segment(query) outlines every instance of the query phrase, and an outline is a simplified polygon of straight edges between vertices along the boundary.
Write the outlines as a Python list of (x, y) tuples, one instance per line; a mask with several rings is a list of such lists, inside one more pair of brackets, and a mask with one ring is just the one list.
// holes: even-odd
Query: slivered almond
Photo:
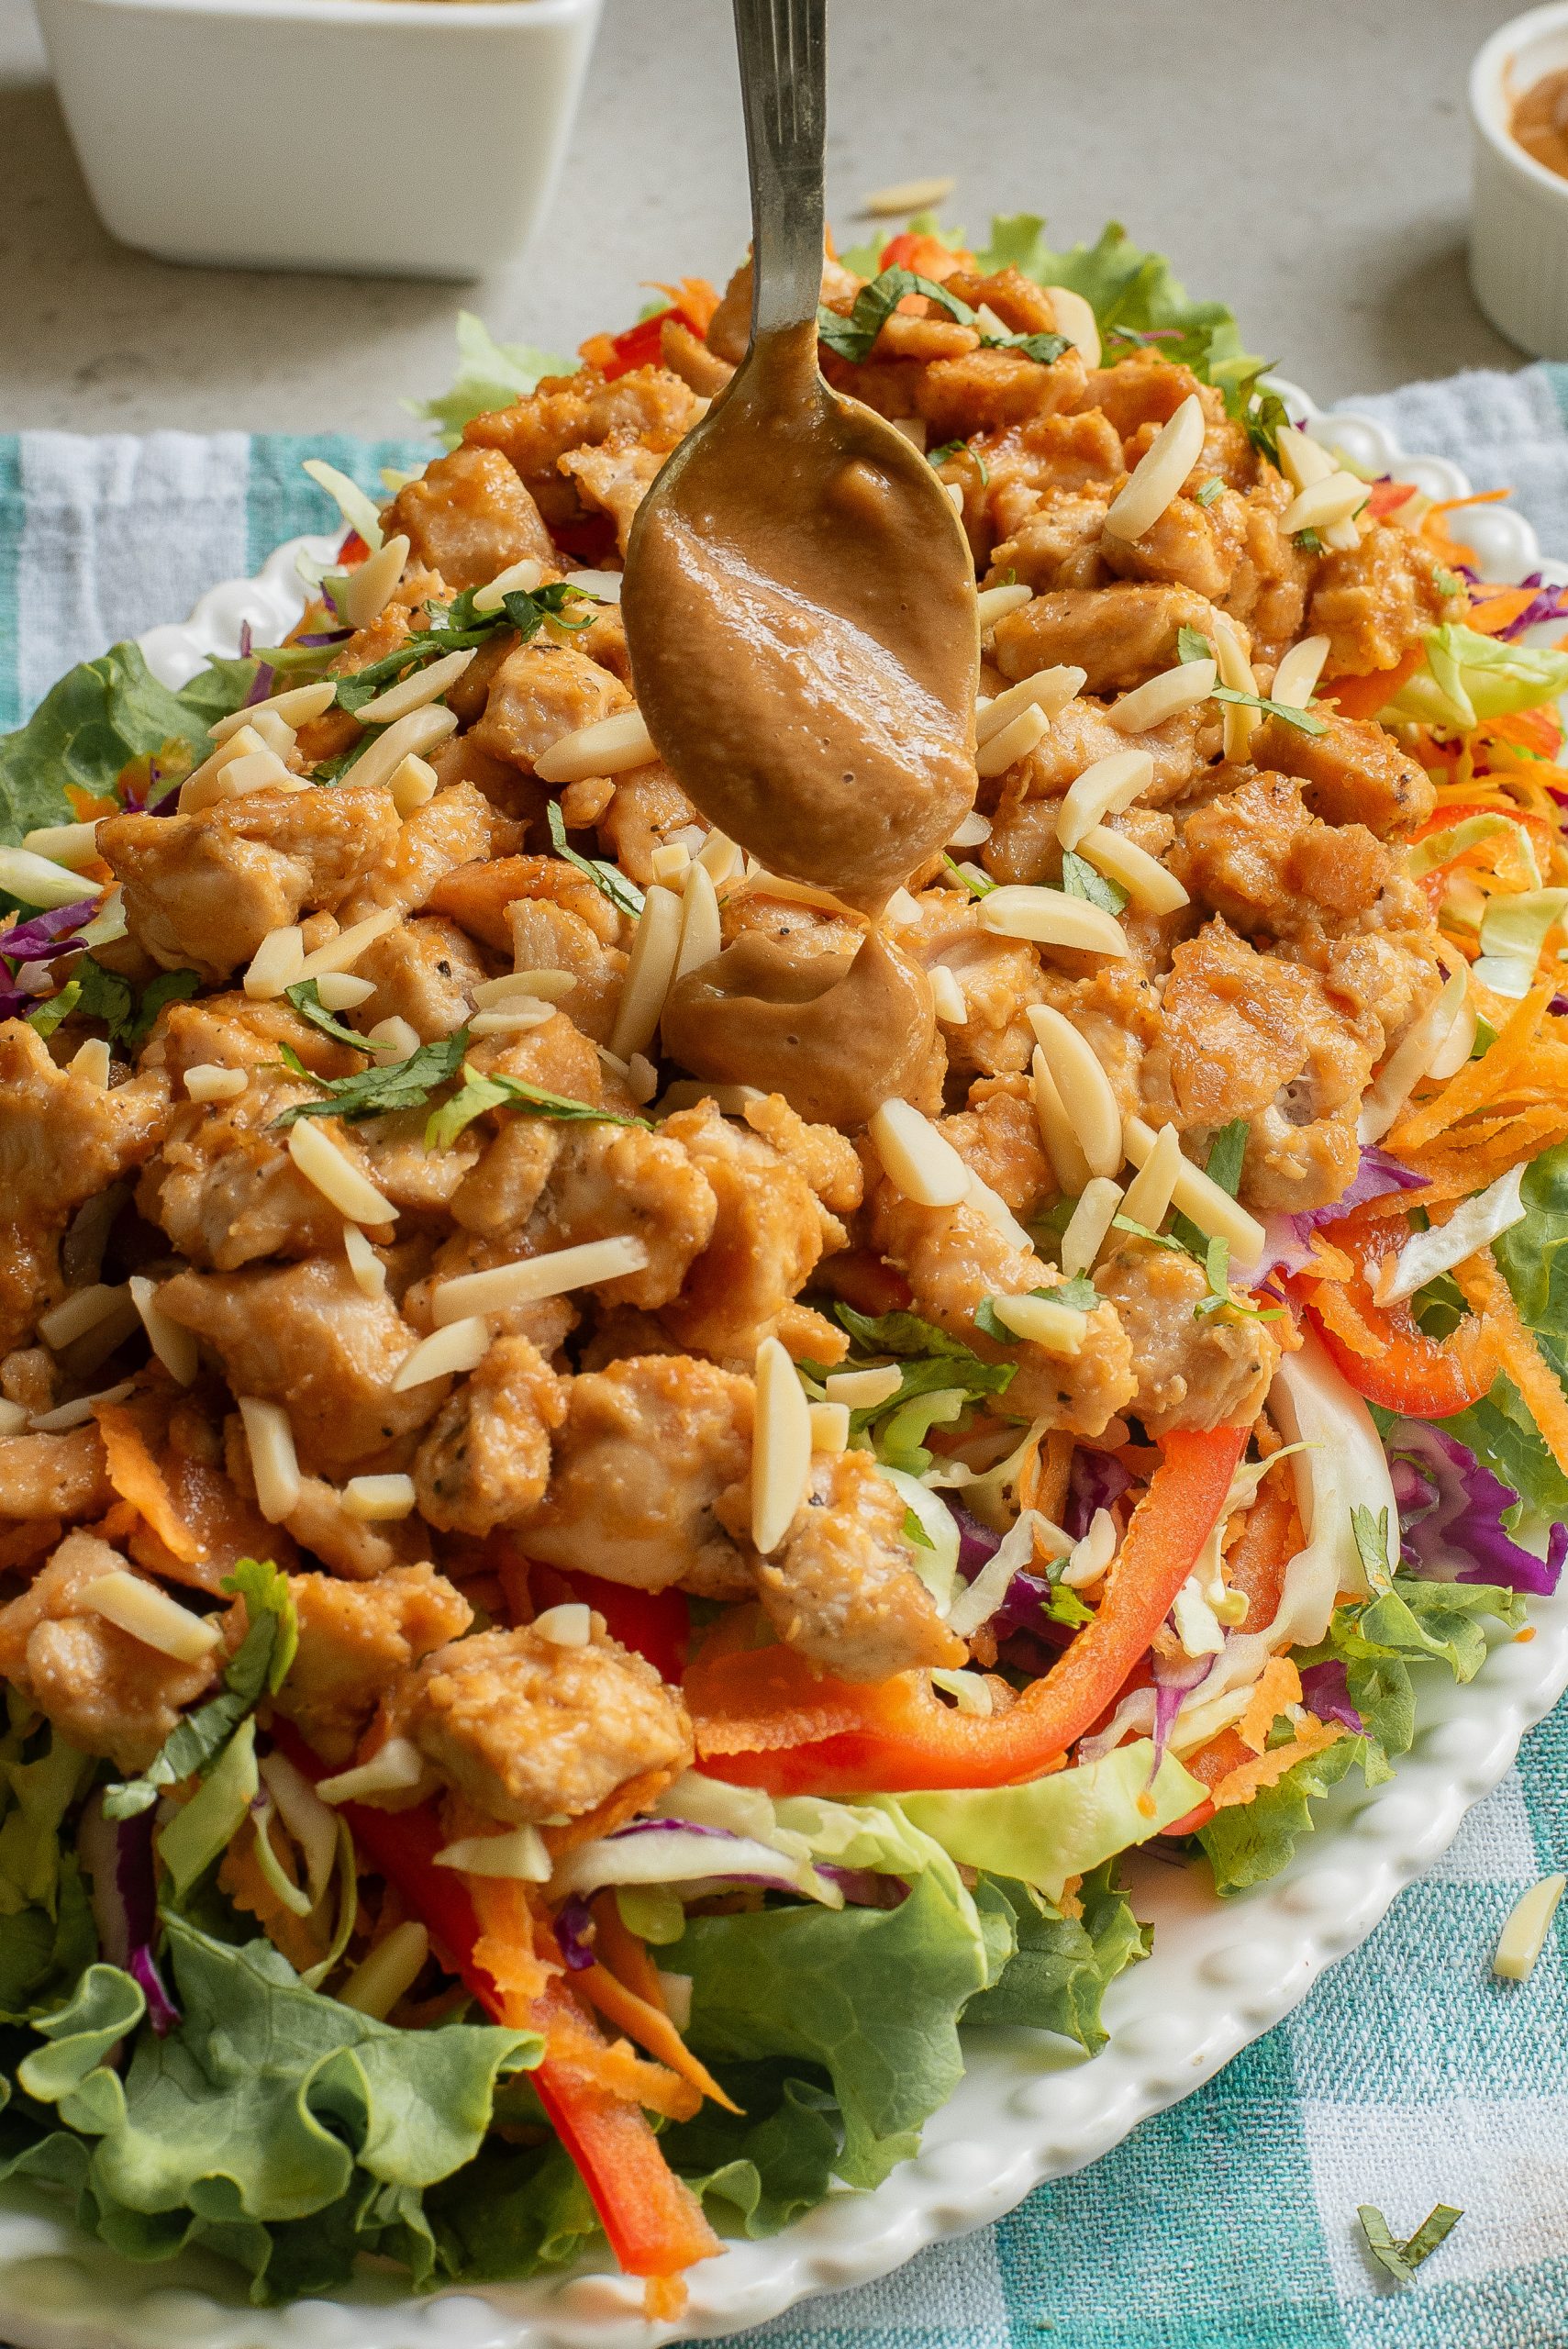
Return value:
[(1285, 707), (1307, 708), (1322, 673), (1331, 645), (1328, 635), (1315, 635), (1291, 646), (1279, 662), (1270, 690), (1269, 699)]
[(1048, 1005), (1030, 1005), (1028, 1017), (1091, 1174), (1114, 1178), (1123, 1163), (1122, 1118), (1111, 1084), (1091, 1045), (1062, 1013)]
[(37, 1330), (52, 1351), (60, 1352), (117, 1312), (128, 1293), (126, 1287), (96, 1282), (76, 1291), (38, 1317)]
[(755, 1356), (756, 1409), (752, 1472), (751, 1531), (753, 1545), (762, 1556), (770, 1555), (782, 1542), (806, 1494), (810, 1481), (811, 1422), (807, 1400), (792, 1360), (776, 1337), (763, 1339)]
[[(1255, 696), (1257, 688), (1253, 671), (1239, 632), (1228, 616), (1217, 613), (1211, 625), (1211, 638), (1222, 683), (1229, 689)], [(1223, 704), (1222, 749), (1226, 760), (1240, 763), (1246, 760), (1252, 735), (1262, 721), (1262, 712), (1236, 703)]]
[(398, 926), (403, 917), (398, 907), (384, 907), (343, 930), (303, 958), (296, 978), (307, 980), (323, 974), (347, 973), (369, 945)]
[(969, 1018), (968, 1005), (959, 980), (950, 967), (938, 963), (928, 971), (937, 1018), (946, 1025), (964, 1025)]
[(500, 611), (506, 594), (517, 592), (531, 594), (544, 583), (544, 566), (533, 559), (525, 558), (508, 566), (473, 594), (473, 607), (476, 612), (486, 613)]
[(1280, 529), (1288, 536), (1308, 529), (1323, 531), (1351, 518), (1366, 503), (1370, 494), (1367, 484), (1352, 474), (1337, 471), (1299, 491), (1281, 517)]
[(719, 906), (713, 879), (707, 869), (699, 863), (688, 866), (684, 892), (677, 956), (673, 976), (678, 979), (717, 959), (723, 946)]
[(638, 919), (610, 1046), (618, 1058), (628, 1061), (632, 1053), (646, 1051), (657, 1030), (663, 1005), (674, 974), (680, 950), (683, 900), (666, 888), (650, 888)]
[(1218, 681), (1218, 662), (1210, 659), (1180, 662), (1121, 696), (1107, 712), (1112, 724), (1123, 732), (1133, 734), (1149, 731), (1173, 717), (1208, 699)]
[(904, 1100), (891, 1099), (882, 1104), (868, 1122), (868, 1132), (889, 1180), (901, 1195), (924, 1207), (957, 1206), (967, 1197), (970, 1171), (955, 1149), (918, 1110)]
[(982, 746), (1031, 706), (1040, 707), (1048, 719), (1052, 719), (1080, 694), (1086, 680), (1086, 672), (1077, 666), (1059, 665), (1038, 672), (1009, 687), (976, 709), (976, 740)]
[(143, 1324), (152, 1353), (181, 1386), (193, 1384), (200, 1364), (195, 1335), (163, 1313), (157, 1305), (157, 1283), (146, 1275), (131, 1275), (128, 1285), (131, 1299)]
[(995, 934), (1125, 959), (1129, 950), (1125, 933), (1116, 918), (1084, 898), (1071, 896), (1062, 891), (1031, 885), (1009, 885), (995, 889), (979, 902), (980, 927)]
[(400, 1213), (348, 1159), (315, 1120), (300, 1119), (288, 1130), (288, 1153), (298, 1171), (351, 1223), (383, 1226), (395, 1222)]
[(1182, 1162), (1179, 1138), (1173, 1127), (1168, 1123), (1161, 1128), (1126, 1193), (1120, 1212), (1128, 1219), (1155, 1232), (1171, 1207)]
[(811, 1403), (808, 1408), (812, 1453), (832, 1455), (842, 1453), (847, 1448), (850, 1424), (850, 1406), (841, 1402), (822, 1401)]
[(622, 1277), (645, 1268), (649, 1260), (645, 1244), (632, 1234), (611, 1236), (439, 1282), (431, 1294), (431, 1315), (438, 1330), (472, 1317), (500, 1314), (517, 1307)]
[(374, 982), (341, 971), (327, 971), (317, 977), (317, 996), (323, 1008), (332, 1012), (359, 1008), (375, 992)]
[(406, 1518), (414, 1510), (417, 1497), (413, 1478), (406, 1474), (388, 1474), (354, 1476), (343, 1487), (339, 1497), (346, 1515), (366, 1522), (395, 1521)]
[(305, 958), (302, 934), (298, 925), (283, 925), (268, 933), (261, 941), (242, 980), (243, 993), (252, 1000), (273, 1000), (282, 996), (286, 986), (297, 983), (301, 975)]
[(352, 1278), (362, 1295), (373, 1298), (385, 1295), (386, 1269), (363, 1231), (352, 1221), (344, 1225), (344, 1248)]
[(1281, 472), (1295, 489), (1300, 491), (1339, 471), (1336, 460), (1328, 449), (1309, 436), (1301, 427), (1284, 424), (1279, 429), (1276, 439)]
[(1057, 835), (1063, 848), (1075, 850), (1085, 832), (1110, 814), (1124, 812), (1148, 788), (1154, 776), (1154, 760), (1147, 751), (1131, 749), (1097, 759), (1074, 779), (1064, 796), (1057, 818)]
[(633, 708), (618, 712), (558, 739), (535, 759), (535, 771), (540, 780), (550, 784), (566, 783), (621, 773), (651, 763), (658, 756), (640, 710)]
[(401, 1364), (391, 1383), (393, 1392), (404, 1392), (420, 1385), (472, 1370), (482, 1361), (491, 1343), (490, 1329), (484, 1319), (475, 1316), (439, 1328), (415, 1347)]
[(475, 1003), (484, 1008), (496, 1008), (512, 998), (526, 997), (557, 1003), (572, 993), (578, 982), (573, 974), (561, 971), (538, 970), (512, 972), (496, 978), (477, 983), (473, 991)]
[(387, 788), (409, 756), (422, 756), (449, 738), (458, 729), (457, 714), (444, 706), (428, 705), (396, 719), (373, 740), (349, 770), (344, 781), (355, 786)]
[(387, 1740), (366, 1763), (317, 1782), (316, 1791), (319, 1798), (331, 1805), (365, 1798), (382, 1793), (402, 1792), (419, 1784), (428, 1767), (417, 1748), (408, 1740), (395, 1736)]
[[(1233, 1264), (1242, 1267), (1255, 1264), (1263, 1252), (1266, 1235), (1261, 1223), (1190, 1160), (1181, 1155), (1170, 1202), (1211, 1237), (1223, 1237), (1229, 1242)], [(1140, 1118), (1131, 1117), (1123, 1123), (1127, 1155), (1137, 1167), (1145, 1166), (1158, 1141), (1154, 1130)]]
[(976, 611), (982, 630), (994, 627), (998, 620), (1031, 601), (1034, 591), (1024, 583), (1012, 583), (981, 590), (976, 598)]
[(1042, 1051), (1037, 1044), (1031, 1060), (1031, 1086), (1037, 1122), (1060, 1189), (1065, 1196), (1076, 1197), (1085, 1190), (1093, 1176)]
[(140, 1642), (177, 1661), (193, 1664), (202, 1661), (219, 1642), (217, 1626), (183, 1607), (156, 1585), (124, 1569), (113, 1569), (92, 1579), (81, 1591), (81, 1602)]
[(842, 1404), (851, 1408), (872, 1408), (889, 1400), (899, 1392), (902, 1383), (902, 1373), (895, 1364), (854, 1371), (830, 1373), (824, 1382), (824, 1392), (828, 1401)]
[(361, 725), (387, 724), (439, 699), (462, 676), (475, 657), (473, 647), (452, 651), (418, 670), (361, 707), (356, 714)]
[(1032, 704), (1024, 708), (1008, 723), (995, 732), (977, 749), (976, 772), (983, 780), (1002, 774), (1038, 745), (1049, 729), (1049, 720), (1043, 709)]
[(107, 1089), (111, 1072), (110, 1050), (106, 1040), (93, 1037), (82, 1044), (67, 1064), (68, 1072), (100, 1089)]
[(996, 1297), (992, 1303), (996, 1319), (1018, 1337), (1040, 1346), (1043, 1351), (1060, 1357), (1073, 1358), (1081, 1353), (1086, 1333), (1087, 1315), (1075, 1308), (1062, 1306), (1048, 1298), (1027, 1297)]
[(229, 1067), (216, 1063), (195, 1063), (184, 1070), (183, 1082), (187, 1097), (196, 1103), (236, 1099), (246, 1091), (250, 1081), (248, 1068)]
[(1158, 859), (1126, 837), (1104, 826), (1095, 826), (1082, 837), (1076, 852), (1125, 889), (1131, 901), (1159, 915), (1172, 911), (1189, 902), (1188, 892)]
[(1195, 393), (1186, 397), (1161, 430), (1106, 512), (1104, 527), (1106, 534), (1129, 542), (1141, 538), (1174, 501), (1201, 453), (1207, 428), (1203, 410)]
[(1091, 304), (1073, 289), (1053, 285), (1045, 287), (1055, 315), (1057, 331), (1077, 349), (1087, 368), (1095, 369), (1101, 364), (1102, 344), (1095, 315)]
[(400, 581), (410, 550), (410, 540), (400, 533), (387, 540), (343, 579), (343, 584), (335, 589), (335, 599), (344, 619), (356, 630), (369, 628), (389, 603)]
[(298, 1505), (303, 1486), (290, 1420), (283, 1405), (264, 1398), (243, 1397), (236, 1398), (245, 1432), (259, 1507), (270, 1523), (282, 1523)]
[(1121, 1207), (1122, 1194), (1118, 1183), (1097, 1175), (1087, 1185), (1079, 1198), (1062, 1235), (1060, 1252), (1061, 1269), (1071, 1277), (1089, 1273)]
[(336, 701), (337, 679), (330, 678), (286, 689), (217, 719), (208, 729), (209, 739), (216, 743), (226, 742), (245, 725), (253, 725), (260, 713), (272, 712), (294, 729), (324, 714)]
[(432, 798), (438, 787), (439, 777), (435, 769), (425, 760), (412, 752), (404, 756), (389, 779), (387, 785), (399, 818), (405, 820)]

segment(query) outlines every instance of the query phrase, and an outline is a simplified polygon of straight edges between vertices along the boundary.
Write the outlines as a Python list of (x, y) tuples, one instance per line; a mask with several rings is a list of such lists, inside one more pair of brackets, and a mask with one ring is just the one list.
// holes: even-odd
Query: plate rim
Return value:
[[(1144, 2120), (1183, 2099), (1299, 2005), (1321, 1972), (1364, 1941), (1401, 1891), (1442, 1856), (1469, 1812), (1511, 1768), (1523, 1736), (1568, 1689), (1568, 1596), (1531, 1603), (1532, 1641), (1497, 1641), (1485, 1671), (1464, 1687), (1431, 1687), (1415, 1746), (1385, 1786), (1365, 1792), (1279, 1876), (1232, 1901), (1192, 1900), (1193, 1872), (1140, 1870), (1140, 1901), (1166, 1930), (1151, 1958), (1111, 1987), (1106, 2048), (1086, 2059), (1045, 2034), (994, 2032), (966, 2039), (966, 2079), (928, 2124), (922, 2151), (872, 2193), (837, 2193), (777, 2236), (731, 2244), (722, 2257), (692, 2272), (690, 2306), (678, 2321), (645, 2321), (637, 2281), (590, 2266), (512, 2285), (459, 2286), (426, 2298), (360, 2289), (264, 2310), (200, 2289), (200, 2258), (142, 2268), (120, 2259), (28, 2188), (0, 2188), (0, 2321), (15, 2349), (650, 2349), (674, 2339), (714, 2338), (763, 2322), (806, 2299), (876, 2281), (937, 2242), (958, 2238), (1015, 2209), (1037, 2185), (1099, 2160)], [(159, 681), (179, 686), (212, 655), (237, 651), (241, 624), (282, 634), (304, 607), (295, 558), (329, 559), (338, 540), (311, 535), (284, 541), (251, 579), (225, 581), (202, 596), (185, 622), (160, 625), (137, 640)], [(1407, 452), (1382, 421), (1350, 409), (1322, 409), (1294, 383), (1271, 377), (1296, 419), (1370, 470), (1410, 478), (1444, 499), (1471, 495), (1468, 477), (1451, 460)], [(1568, 563), (1544, 557), (1531, 524), (1508, 509), (1486, 505), (1452, 528), (1476, 547), (1492, 576), (1568, 581)]]

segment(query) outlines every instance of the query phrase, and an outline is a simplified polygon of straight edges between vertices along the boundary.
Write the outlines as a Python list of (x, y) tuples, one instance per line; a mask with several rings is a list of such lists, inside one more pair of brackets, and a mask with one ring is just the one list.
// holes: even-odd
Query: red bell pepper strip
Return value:
[[(626, 2273), (648, 2277), (672, 2277), (721, 2249), (690, 2189), (672, 2171), (644, 2113), (548, 2054), (528, 2077), (588, 2189), (617, 2259)], [(593, 2030), (558, 1978), (539, 1998), (525, 1999), (502, 1990), (475, 1957), (479, 1923), (462, 1873), (434, 1865), (445, 1839), (433, 1803), (394, 1814), (351, 1801), (338, 1807), (360, 1849), (427, 1928), (438, 1954), (493, 2018), (514, 2029), (535, 2029), (548, 2037), (550, 2021), (569, 2009), (575, 2031)], [(288, 1724), (279, 1720), (272, 1731), (277, 1742), (312, 1783), (327, 1774), (327, 1767)]]
[(650, 1661), (666, 1682), (678, 1687), (686, 1665), (690, 1638), (690, 1614), (685, 1594), (675, 1588), (650, 1591), (617, 1583), (580, 1569), (558, 1570), (562, 1582), (569, 1586), (572, 1594), (603, 1616), (611, 1637)]
[(1290, 1276), (1284, 1285), (1307, 1311), (1338, 1368), (1355, 1391), (1370, 1401), (1413, 1418), (1441, 1419), (1468, 1408), (1489, 1391), (1497, 1365), (1488, 1333), (1479, 1317), (1465, 1319), (1446, 1339), (1434, 1339), (1419, 1328), (1407, 1299), (1379, 1306), (1373, 1294), (1380, 1263), (1409, 1238), (1408, 1228), (1399, 1217), (1365, 1218), (1355, 1215), (1322, 1229), (1322, 1240), (1350, 1258), (1356, 1270), (1344, 1281), (1321, 1280), (1307, 1270)]
[[(1079, 1632), (1061, 1659), (1006, 1710), (985, 1718), (942, 1706), (924, 1675), (909, 1673), (873, 1686), (811, 1678), (808, 1668), (778, 1646), (699, 1660), (685, 1680), (706, 1771), (778, 1794), (806, 1792), (822, 1795), (994, 1787), (1027, 1781), (1060, 1765), (1069, 1747), (1103, 1712), (1147, 1652), (1223, 1508), (1249, 1431), (1224, 1428), (1173, 1433), (1129, 1526), (1095, 1620)], [(833, 1729), (812, 1737), (808, 1727), (813, 1710)]]

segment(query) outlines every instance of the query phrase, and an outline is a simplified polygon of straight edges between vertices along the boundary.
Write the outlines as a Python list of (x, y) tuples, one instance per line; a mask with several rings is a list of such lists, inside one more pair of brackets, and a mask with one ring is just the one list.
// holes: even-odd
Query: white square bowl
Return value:
[(603, 0), (39, 0), (39, 14), (62, 107), (90, 191), (107, 228), (122, 241), (180, 262), (470, 278), (517, 255), (550, 203), (574, 118)]

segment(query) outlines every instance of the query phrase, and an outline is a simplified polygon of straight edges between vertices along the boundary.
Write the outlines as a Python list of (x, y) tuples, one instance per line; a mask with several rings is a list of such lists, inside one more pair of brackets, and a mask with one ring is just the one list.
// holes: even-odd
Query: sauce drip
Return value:
[(1561, 69), (1541, 78), (1513, 103), (1510, 128), (1515, 139), (1538, 163), (1568, 180), (1568, 69)]
[(943, 493), (918, 453), (880, 417), (829, 391), (817, 369), (815, 328), (809, 324), (762, 336), (725, 397), (677, 453), (639, 511), (629, 548), (622, 605), (638, 700), (659, 752), (697, 807), (773, 871), (874, 907), (946, 842), (973, 799), (978, 640), (973, 567), (956, 516), (940, 509)]
[(873, 930), (853, 952), (803, 952), (795, 942), (747, 930), (714, 960), (679, 979), (666, 1000), (662, 1025), (665, 1049), (684, 1066), (716, 1082), (746, 1083), (783, 1094), (802, 1117), (851, 1130), (863, 1124), (886, 1098), (912, 1094), (926, 1070), (935, 1041), (935, 1006), (925, 971)]

